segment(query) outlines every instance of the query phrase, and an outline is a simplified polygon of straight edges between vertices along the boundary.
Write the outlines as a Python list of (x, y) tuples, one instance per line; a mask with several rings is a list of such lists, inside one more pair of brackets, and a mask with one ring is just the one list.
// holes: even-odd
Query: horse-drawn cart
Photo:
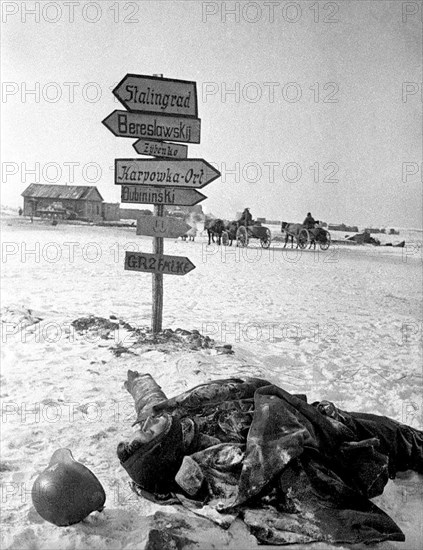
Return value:
[(321, 250), (327, 250), (331, 243), (331, 237), (329, 231), (319, 227), (312, 229), (307, 229), (303, 228), (300, 232), (298, 236), (298, 244), (299, 248), (304, 249), (309, 245), (309, 249), (313, 245), (319, 244)]
[(289, 239), (291, 239), (291, 248), (295, 239), (297, 246), (297, 248), (304, 249), (308, 246), (310, 248), (318, 244), (321, 250), (326, 250), (330, 247), (331, 241), (331, 236), (328, 230), (321, 227), (316, 227), (312, 229), (304, 227), (302, 224), (282, 222), (281, 228), (281, 232), (285, 234), (285, 247), (287, 244)]
[(205, 221), (205, 228), (208, 234), (208, 245), (215, 241), (215, 235), (218, 239), (216, 243), (231, 246), (234, 239), (239, 247), (244, 247), (248, 246), (250, 239), (254, 238), (260, 241), (261, 247), (265, 248), (269, 248), (271, 243), (271, 232), (269, 228), (262, 226), (260, 222), (246, 225), (243, 221), (237, 220), (229, 222), (221, 219), (210, 219)]
[(271, 233), (270, 229), (264, 226), (258, 224), (245, 226), (246, 225), (239, 225), (236, 232), (236, 238), (237, 246), (242, 247), (247, 247), (251, 238), (259, 239), (262, 248), (269, 248), (271, 243)]

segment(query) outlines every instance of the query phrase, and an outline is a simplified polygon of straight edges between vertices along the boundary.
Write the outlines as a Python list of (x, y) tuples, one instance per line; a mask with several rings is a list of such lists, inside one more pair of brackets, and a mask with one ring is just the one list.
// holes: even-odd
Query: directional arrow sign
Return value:
[(112, 92), (127, 110), (133, 111), (163, 114), (168, 115), (176, 115), (188, 117), (197, 117), (197, 102), (196, 83), (192, 81), (188, 81), (142, 75), (127, 74)]
[(107, 117), (102, 122), (113, 134), (119, 137), (138, 138), (146, 138), (158, 140), (169, 140), (178, 142), (193, 143), (200, 143), (200, 133), (201, 121), (197, 118), (185, 118), (174, 116), (169, 116), (140, 113), (133, 113), (125, 111), (116, 110)]
[(152, 159), (140, 159), (115, 159), (115, 184), (120, 185), (126, 184), (137, 185), (172, 186), (177, 187), (202, 188), (221, 176), (220, 172), (203, 159), (176, 159), (172, 160)]
[(137, 185), (123, 185), (121, 189), (121, 203), (153, 204), (157, 204), (181, 206), (192, 206), (197, 204), (207, 198), (206, 196), (194, 189), (189, 189), (170, 187), (141, 186)]
[(137, 271), (162, 274), (180, 275), (184, 275), (195, 269), (195, 265), (186, 257), (182, 257), (167, 255), (154, 254), (138, 252), (131, 252), (127, 251), (125, 255), (125, 263), (124, 270)]
[(137, 220), (137, 229), (136, 234), (140, 235), (158, 237), (177, 238), (187, 233), (187, 231), (192, 227), (183, 221), (183, 220), (175, 218), (154, 216), (140, 216)]
[(183, 159), (187, 158), (188, 146), (185, 145), (141, 139), (132, 144), (136, 151), (136, 152), (142, 155), (178, 159)]

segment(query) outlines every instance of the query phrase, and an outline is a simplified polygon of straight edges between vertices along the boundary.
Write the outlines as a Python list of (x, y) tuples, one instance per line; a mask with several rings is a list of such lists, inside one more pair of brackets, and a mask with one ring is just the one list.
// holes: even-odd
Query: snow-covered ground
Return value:
[[(204, 236), (193, 242), (165, 240), (165, 253), (188, 257), (197, 268), (186, 276), (165, 276), (163, 328), (196, 329), (214, 339), (233, 346), (234, 355), (218, 355), (215, 350), (191, 350), (166, 353), (152, 347), (115, 356), (110, 347), (131, 346), (130, 334), (119, 328), (112, 340), (78, 335), (71, 325), (72, 320), (90, 315), (122, 319), (134, 325), (150, 325), (151, 313), (151, 275), (123, 270), (124, 250), (136, 249), (151, 253), (151, 238), (135, 236), (135, 229), (43, 224), (9, 217), (2, 221), (2, 308), (9, 308), (2, 324), (2, 385), (1, 510), (3, 529), (2, 548), (124, 549), (141, 548), (146, 535), (146, 516), (160, 508), (135, 496), (128, 487), (129, 478), (116, 459), (116, 445), (129, 434), (134, 416), (131, 398), (122, 387), (128, 368), (151, 373), (169, 397), (203, 381), (234, 375), (262, 376), (293, 392), (306, 393), (310, 401), (328, 398), (344, 409), (384, 414), (422, 429), (422, 249), (418, 233), (412, 237), (394, 236), (397, 241), (406, 238), (406, 248), (341, 245), (331, 247), (327, 252), (282, 249), (280, 243), (265, 251), (254, 240), (248, 249), (208, 246)], [(75, 458), (88, 466), (99, 478), (107, 493), (106, 510), (73, 527), (59, 528), (40, 520), (32, 506), (30, 491), (36, 476), (43, 470), (58, 447), (70, 447)], [(377, 503), (396, 520), (407, 536), (406, 543), (380, 544), (377, 548), (418, 549), (422, 538), (423, 490), (416, 475), (407, 475), (390, 483)], [(23, 312), (28, 307), (41, 321), (28, 327)]]

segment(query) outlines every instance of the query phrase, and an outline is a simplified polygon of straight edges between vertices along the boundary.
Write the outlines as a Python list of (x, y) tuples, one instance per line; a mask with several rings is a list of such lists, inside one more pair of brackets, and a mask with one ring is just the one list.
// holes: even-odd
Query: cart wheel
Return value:
[(229, 244), (229, 235), (227, 231), (223, 231), (221, 236), (222, 242), (223, 245), (226, 246)]
[(301, 249), (305, 249), (307, 245), (310, 241), (310, 237), (309, 233), (307, 229), (302, 229), (299, 234), (298, 237), (298, 247)]
[(267, 227), (266, 229), (266, 236), (261, 238), (260, 241), (262, 248), (268, 249), (270, 247), (271, 241), (271, 232)]
[(244, 226), (240, 226), (238, 229), (236, 234), (237, 246), (242, 247), (246, 247), (248, 244), (248, 237), (247, 230)]
[(326, 250), (330, 247), (331, 241), (331, 236), (329, 232), (327, 231), (325, 231), (325, 239), (324, 241), (320, 241), (320, 249), (322, 250)]

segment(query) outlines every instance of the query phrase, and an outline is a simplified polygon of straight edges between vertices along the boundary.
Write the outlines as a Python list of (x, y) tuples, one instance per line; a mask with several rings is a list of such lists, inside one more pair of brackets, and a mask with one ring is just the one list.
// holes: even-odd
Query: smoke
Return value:
[(191, 231), (195, 236), (197, 232), (200, 232), (204, 230), (204, 221), (199, 220), (200, 216), (199, 214), (194, 212), (190, 212), (186, 219), (186, 221), (191, 227), (191, 228), (188, 232), (189, 235)]

